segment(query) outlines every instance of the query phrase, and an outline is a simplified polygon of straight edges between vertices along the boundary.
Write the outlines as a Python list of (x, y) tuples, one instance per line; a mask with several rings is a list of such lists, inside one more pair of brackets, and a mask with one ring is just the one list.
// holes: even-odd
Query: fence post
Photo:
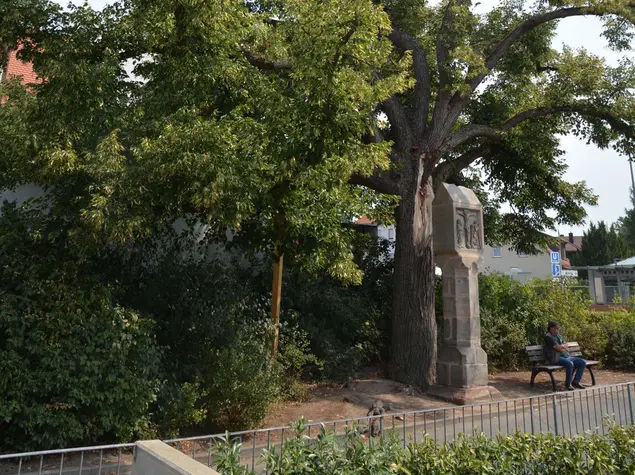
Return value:
[[(531, 429), (531, 433), (534, 434), (535, 434), (534, 424), (533, 405), (533, 398), (530, 398), (529, 401), (530, 413)], [(540, 410), (539, 404), (538, 406), (538, 410)]]
[(380, 416), (380, 421), (379, 419), (380, 425), (380, 437), (383, 441), (384, 435), (384, 415)]
[(554, 426), (555, 434), (558, 435), (558, 430), (557, 411), (556, 397), (555, 393), (552, 397), (553, 410), (554, 418)]
[(635, 420), (633, 410), (632, 398), (631, 391), (631, 384), (628, 384), (627, 386), (629, 405), (631, 421), (632, 424), (635, 424)]

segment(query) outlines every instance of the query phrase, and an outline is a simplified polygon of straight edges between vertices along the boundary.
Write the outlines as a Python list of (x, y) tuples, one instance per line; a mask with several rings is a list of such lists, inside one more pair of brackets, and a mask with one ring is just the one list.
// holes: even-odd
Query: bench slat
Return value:
[[(531, 345), (524, 348), (522, 352), (527, 360), (535, 365), (535, 363), (545, 362), (547, 358), (544, 349), (544, 345)], [(583, 357), (583, 354), (581, 350), (580, 345), (576, 342), (569, 342), (568, 344), (569, 346), (568, 351), (570, 355), (574, 357)], [(599, 364), (595, 361), (587, 361), (587, 366), (593, 366)]]

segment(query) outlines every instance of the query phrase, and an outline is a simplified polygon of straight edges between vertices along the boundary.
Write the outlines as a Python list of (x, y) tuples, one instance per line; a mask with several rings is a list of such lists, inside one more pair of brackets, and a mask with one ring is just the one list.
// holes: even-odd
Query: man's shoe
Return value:
[(565, 389), (568, 391), (573, 391), (576, 389), (571, 385), (567, 386), (565, 386)]
[(575, 388), (578, 389), (585, 389), (586, 387), (582, 384), (579, 382), (575, 382), (571, 385)]

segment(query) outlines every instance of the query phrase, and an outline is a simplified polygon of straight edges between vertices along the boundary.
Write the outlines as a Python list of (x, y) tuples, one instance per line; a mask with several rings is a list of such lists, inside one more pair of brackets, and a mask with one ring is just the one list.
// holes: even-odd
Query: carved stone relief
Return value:
[(481, 237), (480, 220), (480, 215), (479, 211), (474, 210), (457, 208), (456, 211), (457, 218), (456, 223), (456, 233), (457, 247), (460, 249), (474, 249), (476, 250), (481, 249), (480, 235)]

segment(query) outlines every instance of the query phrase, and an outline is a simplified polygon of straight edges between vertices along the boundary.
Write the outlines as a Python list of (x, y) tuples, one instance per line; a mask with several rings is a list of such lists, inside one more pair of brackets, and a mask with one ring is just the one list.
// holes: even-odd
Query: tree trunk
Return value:
[(280, 316), (282, 289), (283, 261), (283, 255), (275, 257), (273, 270), (272, 293), (272, 305), (271, 309), (273, 329), (274, 329), (271, 350), (271, 357), (274, 361), (277, 358), (279, 338)]
[[(435, 382), (437, 350), (437, 329), (435, 317), (435, 269), (432, 232), (432, 204), (434, 197), (431, 173), (421, 170), (417, 170), (408, 190), (403, 190), (402, 197), (397, 213), (397, 238), (395, 254), (393, 317), (392, 324), (392, 349), (393, 379), (425, 389)], [(423, 168), (425, 163), (421, 162), (418, 168)]]

